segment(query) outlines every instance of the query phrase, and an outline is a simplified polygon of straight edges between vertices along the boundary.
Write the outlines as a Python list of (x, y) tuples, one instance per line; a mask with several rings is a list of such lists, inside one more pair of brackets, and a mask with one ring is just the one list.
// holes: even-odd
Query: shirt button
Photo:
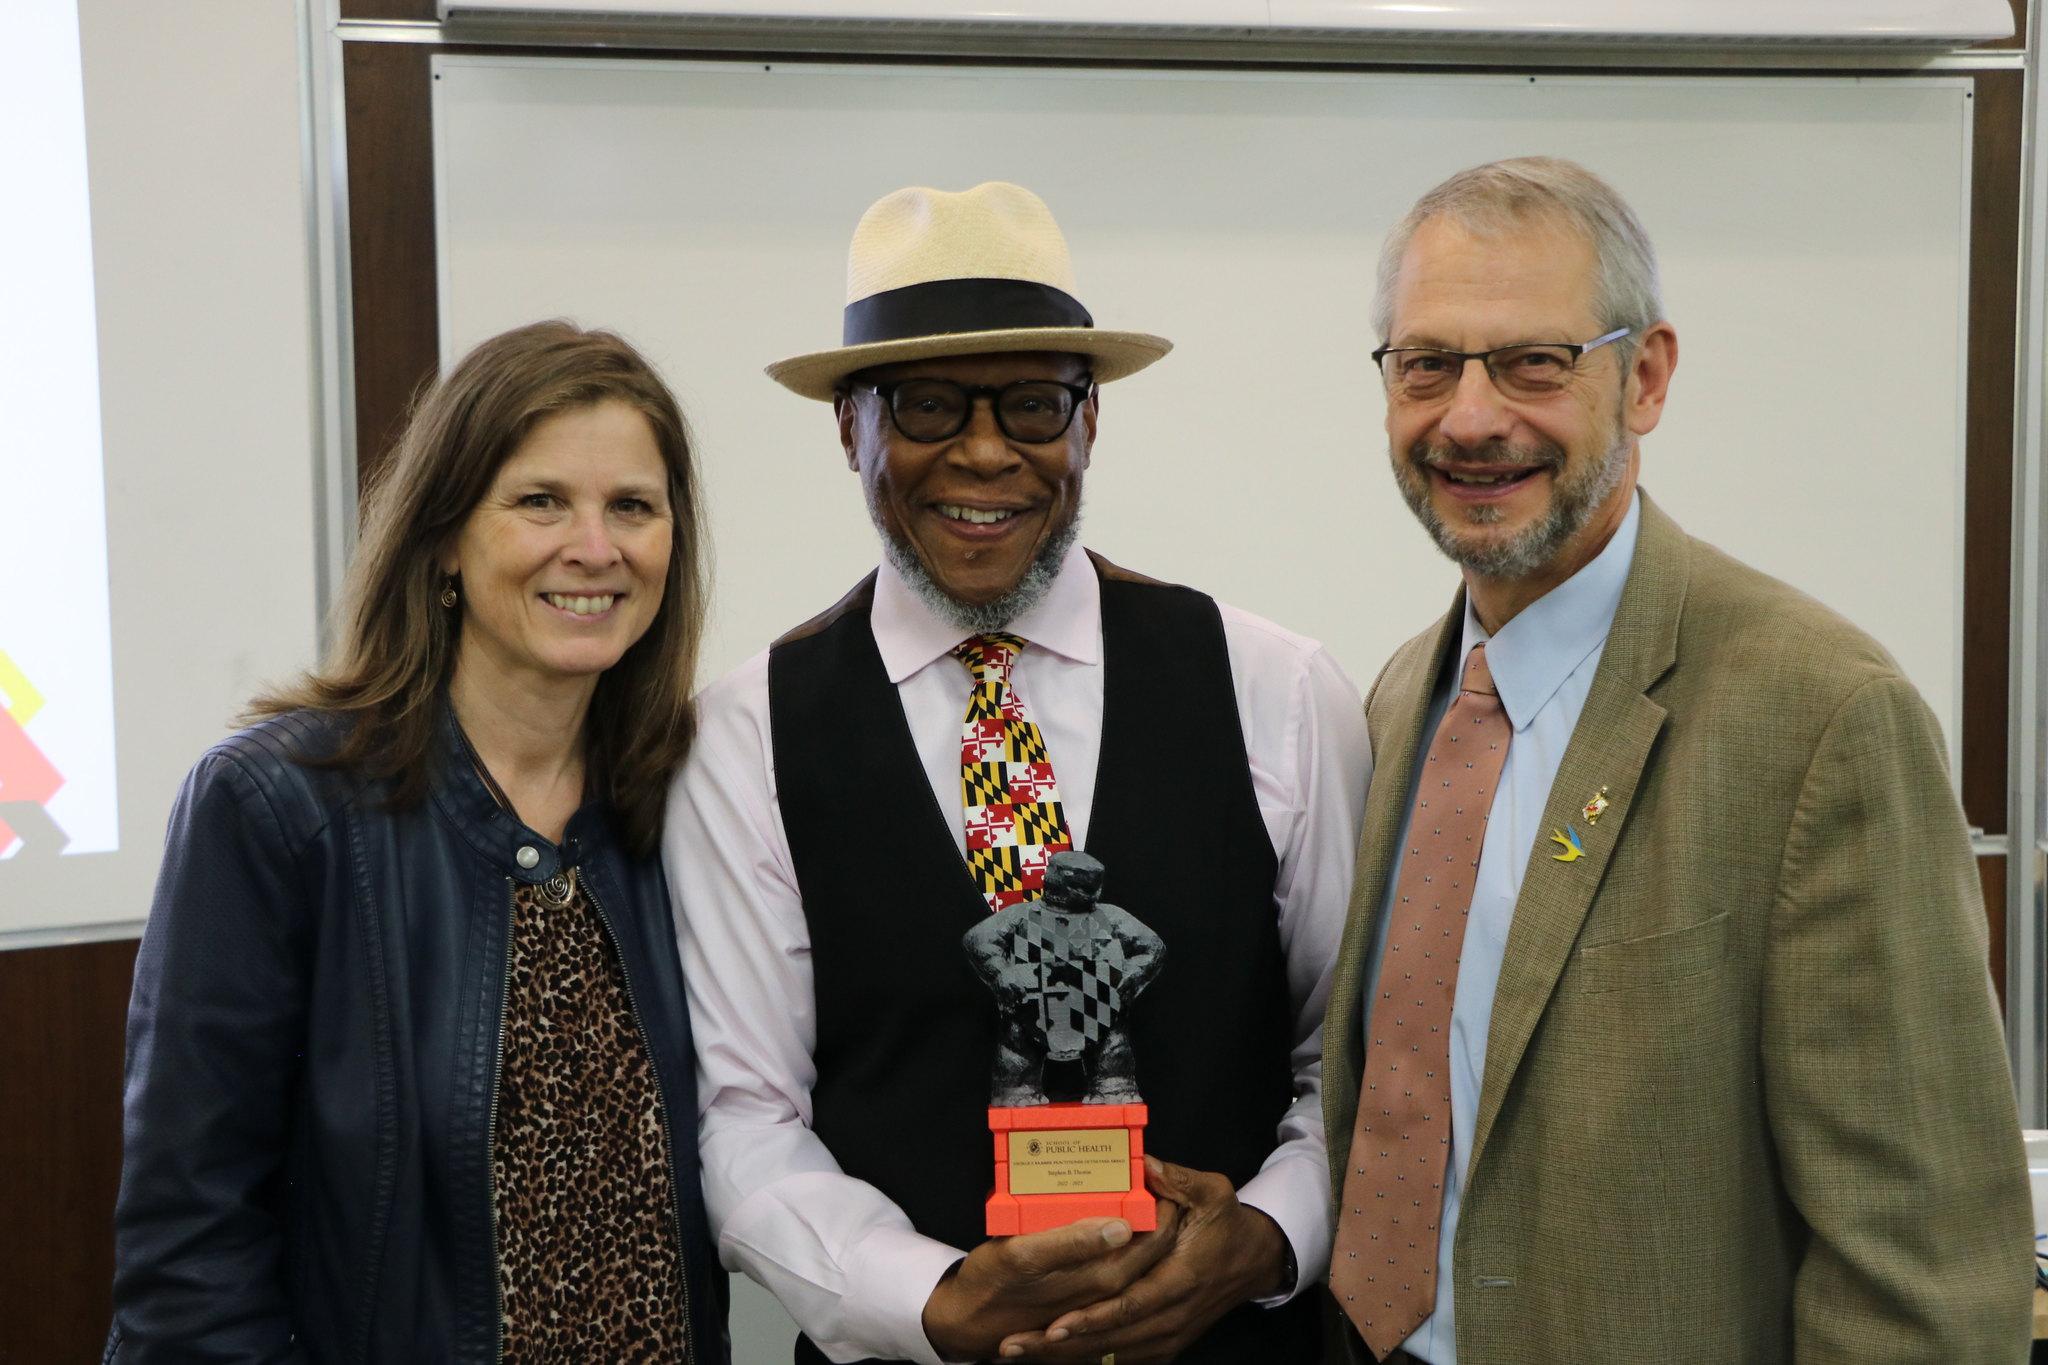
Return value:
[(533, 846), (522, 846), (516, 851), (515, 860), (522, 869), (532, 869), (537, 865), (540, 859), (538, 851)]

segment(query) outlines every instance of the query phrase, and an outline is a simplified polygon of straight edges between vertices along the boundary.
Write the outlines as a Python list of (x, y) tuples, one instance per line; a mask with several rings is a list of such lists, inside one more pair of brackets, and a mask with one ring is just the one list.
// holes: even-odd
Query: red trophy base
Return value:
[(989, 1108), (989, 1125), (994, 1137), (995, 1187), (986, 1204), (986, 1230), (990, 1236), (1008, 1236), (1054, 1229), (1087, 1217), (1120, 1217), (1136, 1231), (1156, 1230), (1156, 1203), (1145, 1187), (1143, 1132), (1148, 1106), (1140, 1104), (1060, 1104)]

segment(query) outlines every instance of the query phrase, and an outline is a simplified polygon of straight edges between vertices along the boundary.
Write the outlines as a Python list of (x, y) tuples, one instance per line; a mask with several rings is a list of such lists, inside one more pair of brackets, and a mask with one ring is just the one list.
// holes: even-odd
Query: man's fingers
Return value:
[(1128, 1244), (1133, 1235), (1130, 1225), (1121, 1218), (1090, 1218), (1059, 1228), (1012, 1237), (1002, 1244), (1004, 1257), (1019, 1274), (1032, 1276), (1045, 1276), (1093, 1262)]
[[(1000, 1359), (1046, 1365), (1094, 1361), (1111, 1352), (1128, 1365), (1168, 1360), (1199, 1336), (1217, 1317), (1250, 1296), (1245, 1259), (1265, 1264), (1270, 1244), (1283, 1236), (1268, 1216), (1240, 1206), (1228, 1179), (1214, 1173), (1192, 1170), (1152, 1158), (1147, 1161), (1147, 1184), (1158, 1200), (1158, 1228), (1089, 1268), (1088, 1273), (1110, 1279), (1096, 1300), (1055, 1317), (1043, 1330), (1014, 1332), (1000, 1341)], [(1157, 1263), (1140, 1268), (1139, 1257), (1153, 1256)]]
[(1048, 1325), (1049, 1334), (1071, 1336), (1115, 1332), (1159, 1315), (1173, 1313), (1200, 1293), (1198, 1277), (1178, 1258), (1168, 1258), (1112, 1299), (1068, 1312)]
[(1204, 1201), (1205, 1191), (1202, 1186), (1203, 1173), (1165, 1161), (1148, 1154), (1146, 1158), (1147, 1186), (1157, 1197), (1190, 1211), (1197, 1209)]
[(1170, 1360), (1187, 1345), (1191, 1337), (1175, 1329), (1185, 1322), (1184, 1314), (1146, 1310), (1138, 1311), (1130, 1321), (1094, 1330), (1074, 1331), (1056, 1327), (1040, 1332), (1015, 1334), (1000, 1343), (998, 1359), (1040, 1362), (1052, 1365), (1062, 1362), (1083, 1362), (1090, 1365), (1113, 1352), (1121, 1365), (1144, 1365), (1148, 1362)]
[(1163, 1237), (1168, 1238), (1176, 1237), (1180, 1230), (1180, 1226), (1185, 1216), (1185, 1211), (1182, 1205), (1172, 1200), (1164, 1200), (1155, 1202), (1157, 1224), (1156, 1232)]
[(1136, 1234), (1122, 1246), (1110, 1248), (1093, 1258), (1069, 1262), (1041, 1276), (1040, 1283), (1050, 1290), (1056, 1290), (1063, 1301), (1057, 1306), (1062, 1309), (1074, 1308), (1112, 1297), (1153, 1269), (1172, 1250), (1175, 1239), (1171, 1224), (1162, 1223), (1164, 1231)]
[(1195, 1170), (1167, 1162), (1148, 1154), (1146, 1158), (1147, 1185), (1155, 1195), (1191, 1210), (1234, 1196), (1234, 1189), (1226, 1178), (1214, 1173)]
[(1115, 1297), (1060, 1316), (1043, 1331), (1015, 1334), (1003, 1343), (1010, 1358), (1095, 1359), (1110, 1351), (1136, 1358), (1155, 1347), (1183, 1321), (1182, 1308), (1196, 1293), (1195, 1277), (1170, 1260), (1145, 1275)]
[(1155, 1271), (1114, 1298), (1063, 1315), (1050, 1324), (1046, 1332), (1048, 1339), (1057, 1342), (1076, 1336), (1092, 1337), (1126, 1328), (1142, 1321), (1184, 1294), (1185, 1286), (1178, 1294), (1165, 1273)]
[(1148, 1315), (1132, 1323), (1099, 1332), (1064, 1333), (1058, 1329), (1018, 1334), (1005, 1338), (998, 1349), (998, 1359), (1053, 1363), (1062, 1362), (1096, 1362), (1113, 1352), (1124, 1365), (1143, 1365), (1145, 1361), (1169, 1359), (1186, 1345), (1163, 1330), (1160, 1318)]
[(1157, 1225), (1154, 1231), (1138, 1234), (1127, 1245), (1112, 1252), (1110, 1256), (1089, 1269), (1093, 1273), (1098, 1269), (1109, 1278), (1100, 1285), (1100, 1297), (1106, 1298), (1150, 1272), (1173, 1251), (1178, 1239), (1183, 1215), (1179, 1207), (1163, 1200), (1157, 1207)]
[(1142, 1322), (1151, 1310), (1142, 1298), (1128, 1292), (1082, 1311), (1064, 1315), (1042, 1332), (1021, 1333), (1005, 1340), (1006, 1349), (1014, 1343), (1022, 1348), (1012, 1354), (1041, 1354), (1076, 1338), (1086, 1338), (1085, 1342), (1068, 1350), (1093, 1351), (1097, 1356), (1113, 1349), (1104, 1334)]
[[(985, 1357), (998, 1341), (1008, 1346), (1003, 1359), (1095, 1360), (1127, 1338), (1143, 1345), (1156, 1330), (1140, 1322), (1092, 1355), (1075, 1356), (1064, 1329), (1054, 1341), (1043, 1326), (1063, 1313), (1114, 1300), (1171, 1256), (1184, 1233), (1183, 1210), (1169, 1200), (1158, 1203), (1157, 1231), (1137, 1234), (1124, 1218), (1092, 1218), (1043, 1232), (991, 1240), (975, 1248), (935, 1289), (925, 1311), (926, 1334), (943, 1355)], [(1126, 1311), (1143, 1312), (1149, 1293)], [(1149, 1357), (1141, 1352), (1128, 1358), (1141, 1364)]]

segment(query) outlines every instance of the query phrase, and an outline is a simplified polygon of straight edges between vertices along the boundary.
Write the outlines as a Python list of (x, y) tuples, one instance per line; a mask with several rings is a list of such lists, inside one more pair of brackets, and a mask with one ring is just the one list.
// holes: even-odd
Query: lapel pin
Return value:
[(1554, 831), (1550, 838), (1563, 848), (1563, 852), (1552, 855), (1553, 860), (1569, 863), (1577, 860), (1584, 855), (1583, 846), (1575, 828), (1568, 825), (1563, 832)]
[(1604, 785), (1599, 791), (1583, 808), (1583, 813), (1590, 826), (1597, 824), (1598, 817), (1608, 809), (1610, 804), (1607, 794), (1609, 789)]

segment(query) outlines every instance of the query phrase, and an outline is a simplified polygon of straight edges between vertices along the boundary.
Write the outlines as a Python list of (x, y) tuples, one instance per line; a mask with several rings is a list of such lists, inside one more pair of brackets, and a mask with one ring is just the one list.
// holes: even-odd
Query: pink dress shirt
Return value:
[[(939, 1365), (921, 1327), (922, 1308), (940, 1278), (966, 1251), (924, 1237), (880, 1190), (846, 1175), (810, 1128), (815, 1024), (808, 930), (777, 802), (769, 716), (766, 650), (702, 693), (699, 736), (671, 794), (663, 845), (697, 1045), (702, 1164), (711, 1227), (726, 1267), (745, 1272), (771, 1291), (830, 1359), (897, 1358)], [(1321, 1020), (1346, 913), (1371, 756), (1356, 688), (1320, 644), (1219, 603), (1255, 793), (1279, 862), (1274, 901), (1296, 1025), (1295, 1100), (1276, 1129), (1274, 1150), (1239, 1198), (1272, 1217), (1292, 1243), (1298, 1270), (1295, 1293), (1321, 1284), (1329, 1256), (1331, 1197), (1320, 1105)], [(1085, 848), (1103, 715), (1100, 583), (1083, 550), (1074, 548), (1045, 598), (1008, 628), (1029, 641), (1012, 681), (1046, 739), (1075, 846)], [(968, 671), (949, 654), (963, 634), (935, 616), (886, 562), (876, 584), (870, 624), (940, 809), (960, 811), (959, 734), (971, 686)]]

